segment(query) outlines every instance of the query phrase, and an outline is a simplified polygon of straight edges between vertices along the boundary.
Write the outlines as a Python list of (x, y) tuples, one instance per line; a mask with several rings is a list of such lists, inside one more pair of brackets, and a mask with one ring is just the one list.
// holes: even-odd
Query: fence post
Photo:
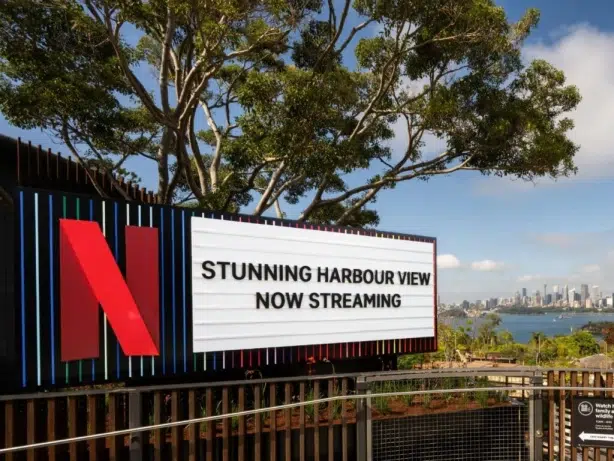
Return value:
[[(128, 417), (129, 421), (129, 428), (134, 428), (142, 426), (142, 397), (140, 392), (137, 391), (129, 393), (128, 407), (129, 413)], [(130, 456), (130, 461), (143, 461), (143, 432), (130, 433), (130, 442), (129, 446)]]
[[(365, 398), (359, 398), (356, 403), (356, 426), (357, 430), (356, 433), (357, 437), (356, 444), (356, 457), (357, 461), (371, 461), (368, 459), (367, 446), (367, 438), (371, 435), (368, 431), (367, 426), (367, 421), (368, 417), (367, 412), (367, 403)], [(357, 395), (366, 395), (368, 392), (368, 384), (365, 377), (358, 377), (356, 383), (356, 391)]]
[[(531, 457), (531, 461), (543, 461), (543, 409), (542, 390), (536, 389), (531, 391), (531, 398), (529, 403), (530, 407), (531, 428), (530, 435)], [(543, 377), (541, 371), (536, 371), (534, 375), (531, 378), (531, 385), (534, 387), (543, 387)]]

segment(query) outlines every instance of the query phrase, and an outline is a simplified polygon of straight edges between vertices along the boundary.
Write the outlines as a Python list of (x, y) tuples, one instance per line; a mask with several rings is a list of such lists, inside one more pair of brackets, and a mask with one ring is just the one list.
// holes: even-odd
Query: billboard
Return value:
[(214, 213), (203, 210), (109, 200), (94, 197), (21, 188), (16, 191), (13, 222), (13, 271), (3, 279), (14, 286), (5, 297), (0, 335), (9, 339), (2, 362), (14, 365), (13, 387), (24, 390), (45, 389), (123, 381), (147, 381), (171, 378), (202, 379), (226, 371), (304, 364), (309, 358), (337, 360), (436, 350), (436, 243), (434, 238), (298, 223), (293, 221)]
[(191, 227), (193, 330), (193, 351), (198, 352), (250, 349), (431, 337), (435, 335), (434, 286), (434, 243), (377, 238), (345, 232), (330, 233), (292, 227), (266, 226), (192, 216)]

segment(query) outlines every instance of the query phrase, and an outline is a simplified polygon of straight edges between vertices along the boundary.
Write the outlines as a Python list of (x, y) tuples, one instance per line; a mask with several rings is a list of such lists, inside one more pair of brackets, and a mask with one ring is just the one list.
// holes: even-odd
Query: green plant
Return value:
[[(231, 429), (233, 430), (237, 430), (239, 426), (239, 416), (233, 416), (231, 419)], [(231, 405), (231, 413), (235, 413), (239, 412), (239, 408), (238, 404), (233, 401)]]
[[(318, 404), (311, 404), (305, 406), (305, 413), (308, 420), (313, 421), (315, 417), (316, 411), (316, 405), (318, 413), (324, 408), (322, 403)], [(320, 393), (316, 396), (314, 387), (313, 386), (308, 389), (305, 399), (308, 401), (318, 400), (322, 398), (322, 394)]]
[(489, 393), (486, 391), (478, 391), (474, 394), (476, 394), (476, 399), (482, 409), (488, 405)]
[(388, 414), (392, 411), (391, 410), (388, 397), (377, 397), (373, 399), (373, 406), (377, 411), (379, 414), (384, 415)]
[(433, 399), (432, 394), (428, 393), (424, 394), (422, 394), (422, 401), (423, 407), (427, 409), (430, 407), (432, 400)]
[[(415, 391), (413, 381), (410, 380), (404, 384), (399, 386), (399, 391), (404, 392), (406, 392)], [(401, 401), (407, 406), (411, 406), (414, 400), (415, 396), (416, 395), (410, 394), (405, 394), (400, 396)]]

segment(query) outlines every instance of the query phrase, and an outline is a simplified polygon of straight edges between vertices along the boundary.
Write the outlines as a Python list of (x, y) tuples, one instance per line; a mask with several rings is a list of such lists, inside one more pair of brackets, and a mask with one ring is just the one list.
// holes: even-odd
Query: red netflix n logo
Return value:
[(102, 307), (125, 355), (130, 356), (159, 356), (159, 299), (158, 232), (157, 228), (126, 226), (125, 230), (126, 280), (122, 275), (97, 222), (61, 219), (59, 227), (60, 249), (60, 272), (61, 360), (68, 361), (99, 357), (100, 352), (98, 304)]

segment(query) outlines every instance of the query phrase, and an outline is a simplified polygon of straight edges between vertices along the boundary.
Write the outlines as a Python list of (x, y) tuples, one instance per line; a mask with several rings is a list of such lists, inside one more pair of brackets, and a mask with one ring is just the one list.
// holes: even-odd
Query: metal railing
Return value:
[[(221, 459), (225, 460), (270, 459), (448, 460), (453, 449), (456, 459), (512, 460), (575, 459), (574, 455), (597, 460), (610, 454), (606, 450), (592, 449), (574, 450), (567, 434), (570, 416), (564, 402), (571, 395), (614, 395), (612, 373), (527, 369), (439, 370), (433, 373), (415, 372), (299, 378), (292, 380), (259, 380), (185, 387), (173, 390), (167, 387), (137, 388), (46, 395), (2, 397), (4, 443), (8, 434), (14, 443), (1, 445), (0, 454), (9, 460), (25, 451), (30, 459), (43, 451), (50, 460), (67, 453), (71, 459)], [(58, 421), (58, 411), (66, 416), (66, 432), (54, 427), (54, 437), (48, 437), (53, 421)], [(474, 387), (446, 387), (453, 379), (464, 380)], [(24, 430), (19, 438), (14, 430), (24, 422)], [(541, 421), (541, 407), (547, 409), (545, 421)], [(201, 398), (204, 406), (196, 405)], [(400, 402), (406, 404), (400, 412)], [(87, 405), (79, 407), (79, 400)]]

